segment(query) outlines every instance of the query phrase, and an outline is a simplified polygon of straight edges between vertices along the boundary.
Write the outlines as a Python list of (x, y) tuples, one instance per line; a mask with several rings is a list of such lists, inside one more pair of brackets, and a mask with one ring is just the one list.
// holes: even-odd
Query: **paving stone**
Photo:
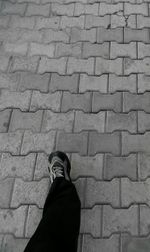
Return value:
[(34, 30), (22, 29), (16, 29), (16, 30), (9, 28), (11, 29), (6, 30), (6, 35), (4, 32), (4, 40), (8, 41), (9, 42), (13, 42), (13, 43), (17, 41), (18, 43), (29, 42), (40, 42), (38, 43), (42, 42), (43, 31)]
[(114, 110), (116, 112), (121, 112), (121, 93), (119, 92), (117, 92), (113, 94), (102, 94), (98, 92), (94, 92), (93, 94), (92, 107), (92, 112), (97, 112), (101, 110)]
[(136, 75), (134, 74), (132, 74), (128, 76), (117, 76), (114, 74), (109, 74), (109, 92), (124, 91), (128, 91), (132, 93), (136, 93)]
[(87, 140), (88, 134), (87, 132), (75, 133), (58, 132), (56, 144), (56, 149), (62, 151), (70, 153), (78, 153), (83, 156), (87, 154)]
[(148, 114), (143, 111), (138, 111), (138, 132), (144, 133), (145, 131), (150, 130), (150, 114)]
[(0, 175), (1, 179), (4, 179), (8, 177), (21, 177), (25, 180), (31, 180), (33, 176), (34, 169), (35, 163), (36, 154), (34, 153), (30, 153), (29, 155), (25, 156), (13, 156), (9, 153), (3, 153), (1, 154), (0, 169)]
[(29, 205), (29, 207), (27, 219), (25, 231), (25, 237), (31, 238), (32, 234), (33, 235), (37, 228), (39, 224), (42, 217), (42, 212), (43, 212), (41, 208), (40, 210), (37, 206), (31, 205)]
[(115, 113), (112, 111), (107, 111), (106, 129), (106, 132), (112, 132), (116, 130), (126, 130), (132, 133), (136, 133), (137, 129), (136, 116), (136, 112), (129, 112), (128, 114), (124, 113)]
[(127, 43), (131, 42), (132, 41), (139, 41), (147, 43), (149, 42), (149, 33), (148, 29), (145, 28), (141, 29), (132, 29), (125, 27), (124, 30), (124, 42)]
[(25, 238), (17, 238), (10, 234), (8, 234), (4, 236), (2, 248), (1, 247), (2, 251), (3, 252), (7, 251), (14, 252), (20, 252), (24, 250), (29, 240)]
[(107, 237), (111, 235), (112, 233), (117, 232), (128, 232), (132, 235), (138, 235), (138, 206), (134, 205), (127, 209), (114, 209), (110, 206), (109, 205), (105, 205), (103, 208), (103, 237)]
[(137, 178), (136, 158), (136, 155), (134, 154), (130, 154), (129, 156), (125, 157), (121, 156), (116, 157), (112, 155), (108, 154), (106, 154), (105, 158), (104, 175), (104, 179), (109, 180), (113, 179), (115, 177), (128, 177), (132, 180), (136, 180)]
[(53, 150), (55, 138), (55, 131), (51, 131), (47, 133), (33, 133), (32, 131), (28, 130), (26, 132), (25, 130), (23, 141), (22, 143), (21, 154), (24, 155), (28, 154), (30, 152), (36, 152), (43, 151), (48, 154)]
[(58, 90), (68, 91), (72, 93), (77, 93), (78, 87), (78, 78), (79, 78), (78, 74), (74, 74), (70, 76), (61, 76), (55, 73), (52, 73), (51, 78), (49, 89), (51, 92), (60, 91)]
[(114, 178), (111, 182), (101, 181), (95, 181), (95, 179), (89, 178), (88, 177), (87, 181), (85, 199), (85, 206), (88, 208), (90, 208), (97, 204), (110, 204), (114, 207), (119, 207), (119, 180), (115, 179)]
[(36, 43), (32, 43), (30, 44), (29, 55), (31, 56), (38, 55), (42, 55), (46, 56), (50, 58), (53, 58), (54, 56), (55, 49), (55, 45), (53, 44), (52, 43), (47, 45), (43, 44)]
[(26, 113), (28, 112), (22, 112), (19, 110), (13, 110), (11, 117), (9, 128), (9, 130), (10, 132), (15, 131), (18, 129), (23, 130), (27, 129), (31, 129), (34, 132), (39, 132), (41, 127), (42, 120), (42, 116), (43, 112), (42, 109), (40, 112), (40, 110), (36, 112), (32, 112)]
[(50, 74), (47, 73), (42, 75), (38, 74), (30, 73), (26, 72), (22, 72), (20, 76), (20, 82), (19, 80), (18, 90), (21, 91), (26, 91), (24, 90), (28, 89), (38, 90), (42, 92), (47, 92), (48, 90), (49, 81), (50, 77)]
[(24, 71), (35, 72), (37, 68), (38, 64), (39, 58), (38, 56), (26, 57), (20, 57), (22, 56), (18, 57), (17, 56), (13, 58), (13, 61), (11, 66), (11, 70), (12, 72), (19, 71)]
[(76, 111), (75, 115), (74, 132), (79, 132), (83, 130), (95, 130), (99, 132), (104, 132), (105, 120), (105, 112), (103, 112), (103, 111), (96, 114), (86, 113), (85, 113), (81, 111)]
[(90, 112), (91, 110), (91, 96), (90, 92), (87, 92), (83, 94), (72, 94), (69, 92), (64, 92), (63, 95), (62, 99), (61, 110), (62, 112), (66, 112), (73, 109), (79, 110), (83, 110), (85, 112)]
[(138, 74), (138, 93), (144, 93), (145, 91), (149, 91), (150, 89), (150, 76), (148, 75), (142, 74)]
[(11, 91), (16, 91), (18, 86), (19, 80), (19, 74), (17, 73), (10, 73), (4, 74), (6, 73), (0, 73), (0, 88), (3, 89), (9, 89)]
[(105, 41), (115, 41), (119, 43), (123, 42), (123, 28), (105, 29), (107, 28), (102, 27), (98, 27), (97, 32), (97, 42), (99, 43), (103, 43)]
[(110, 51), (110, 58), (113, 59), (117, 58), (118, 57), (129, 57), (135, 59), (136, 57), (136, 43), (134, 42), (132, 42), (128, 44), (119, 44), (115, 42), (111, 42)]
[(122, 251), (125, 252), (129, 252), (133, 250), (133, 248), (136, 252), (137, 251), (141, 249), (142, 249), (143, 252), (148, 252), (150, 248), (150, 238), (148, 237), (133, 237), (127, 234), (123, 234), (122, 239)]
[(122, 70), (123, 62), (121, 58), (114, 59), (114, 60), (105, 59), (98, 57), (96, 57), (96, 63), (95, 70), (95, 74), (98, 75), (105, 73), (115, 73), (116, 75), (120, 75), (122, 74)]
[(122, 153), (123, 155), (127, 155), (131, 152), (145, 152), (145, 154), (149, 154), (150, 152), (149, 145), (150, 147), (150, 136), (149, 132), (146, 132), (143, 136), (143, 134), (132, 135), (126, 132), (122, 132)]
[(0, 93), (0, 110), (2, 110), (8, 108), (19, 108), (23, 111), (27, 111), (29, 108), (30, 101), (31, 97), (31, 92), (28, 90), (24, 92), (20, 92), (5, 90), (7, 89), (2, 89)]
[(71, 39), (70, 42), (72, 43), (80, 41), (88, 41), (92, 43), (96, 42), (96, 28), (94, 28), (86, 30), (80, 28), (72, 27), (71, 30), (70, 35)]
[(90, 15), (86, 15), (85, 20), (85, 28), (88, 29), (95, 27), (97, 27), (101, 26), (105, 28), (107, 28), (110, 23), (110, 20), (109, 15), (106, 15), (102, 17), (98, 16)]
[[(126, 26), (126, 21), (124, 16), (122, 15), (111, 15), (111, 28), (124, 27)], [(130, 27), (133, 28), (135, 27)]]
[(10, 57), (8, 56), (0, 55), (0, 71), (5, 72), (8, 68)]
[(144, 94), (133, 94), (126, 92), (123, 95), (123, 111), (126, 112), (130, 111), (131, 110), (145, 110), (145, 112), (150, 112), (149, 108), (150, 100), (150, 96), (149, 92), (145, 92)]
[(120, 149), (120, 137), (118, 132), (117, 132), (110, 134), (104, 133), (90, 132), (89, 135), (89, 140), (88, 151), (89, 155), (94, 155), (100, 152), (104, 153), (105, 152), (109, 152), (115, 155), (119, 155)]
[(150, 221), (148, 220), (150, 220), (149, 216), (150, 218), (150, 210), (149, 206), (144, 205), (140, 205), (140, 235), (144, 236), (149, 234), (150, 228)]
[(114, 14), (123, 12), (123, 3), (109, 4), (108, 4), (105, 2), (101, 2), (100, 5), (99, 11), (99, 15), (102, 16), (109, 14)]
[(80, 74), (79, 88), (79, 92), (82, 93), (86, 92), (87, 91), (98, 91), (103, 93), (107, 93), (107, 87), (108, 77), (107, 75), (95, 76), (90, 76), (86, 74)]
[(8, 130), (9, 122), (11, 111), (10, 109), (5, 109), (7, 110), (0, 111), (0, 132), (2, 133), (3, 132), (7, 132)]
[(56, 44), (55, 57), (71, 56), (74, 57), (81, 57), (81, 46), (82, 46), (81, 42), (77, 42), (79, 43), (70, 44), (58, 43)]
[(61, 94), (61, 92), (57, 91), (59, 92), (51, 93), (45, 93), (45, 94), (38, 91), (33, 91), (31, 102), (30, 109), (31, 111), (35, 111), (39, 109), (50, 109), (57, 112), (60, 111)]
[(63, 29), (69, 27), (77, 27), (83, 29), (84, 27), (84, 22), (85, 18), (83, 15), (79, 17), (74, 17), (62, 16), (61, 19), (60, 24), (60, 28)]
[(26, 43), (17, 43), (13, 44), (15, 43), (6, 42), (3, 46), (3, 48), (6, 54), (10, 55), (11, 56), (16, 55), (20, 55), (25, 56), (27, 53), (28, 48), (28, 44)]
[(75, 112), (71, 111), (67, 113), (55, 113), (49, 110), (45, 111), (44, 112), (42, 126), (41, 132), (45, 132), (49, 131), (53, 129), (61, 130), (65, 130), (67, 132), (72, 132), (74, 120), (74, 113)]
[(70, 42), (69, 41), (70, 35), (68, 29), (61, 30), (45, 29), (43, 31), (43, 43), (49, 43), (53, 42), (58, 41), (66, 43)]
[(150, 177), (150, 156), (145, 153), (138, 153), (138, 175), (140, 179), (140, 180), (144, 180), (148, 177)]
[(77, 180), (73, 181), (73, 185), (74, 184), (80, 200), (81, 204), (81, 208), (83, 208), (85, 205), (85, 198), (84, 196), (86, 184), (86, 178), (78, 178)]
[(27, 206), (22, 206), (17, 209), (1, 209), (0, 212), (0, 232), (3, 233), (12, 233), (17, 237), (23, 237), (25, 221), (27, 212)]
[(73, 179), (76, 179), (82, 177), (93, 177), (100, 180), (102, 179), (103, 161), (103, 154), (98, 154), (93, 157), (85, 156), (83, 157), (78, 154), (74, 153), (73, 153), (71, 157), (71, 167), (72, 167), (71, 171), (71, 175)]
[(96, 238), (96, 237), (100, 237), (101, 221), (101, 217), (100, 219), (101, 213), (101, 206), (95, 206), (91, 209), (83, 209), (81, 212), (81, 220), (80, 231), (81, 235), (82, 233), (86, 234), (89, 233)]
[[(36, 205), (42, 208), (44, 204), (45, 200), (48, 190), (49, 183), (49, 179), (45, 178), (39, 181), (26, 182), (19, 178), (16, 178), (15, 181), (12, 197), (11, 203), (11, 207), (19, 207), (20, 204), (38, 204)], [(32, 190), (32, 194), (31, 192)]]
[(0, 19), (0, 28), (7, 28), (10, 20), (10, 17), (8, 16), (1, 16)]
[(11, 198), (11, 193), (13, 189), (13, 184), (14, 180), (12, 178), (8, 178), (4, 180), (0, 180), (0, 192), (1, 190), (0, 199), (0, 207), (3, 208), (9, 208), (9, 206)]
[(53, 29), (57, 29), (59, 28), (60, 18), (61, 17), (52, 17), (48, 18), (42, 17), (36, 17), (36, 20), (35, 29), (39, 30), (43, 28), (44, 29), (49, 29), (49, 28)]
[[(39, 180), (43, 178), (43, 177), (47, 177), (49, 176), (47, 166), (48, 168), (48, 155), (44, 153), (37, 153), (37, 157), (35, 167), (34, 176), (34, 180)], [(42, 170), (41, 168), (42, 166)]]
[(99, 248), (100, 249), (104, 252), (110, 251), (113, 252), (119, 252), (119, 235), (117, 234), (113, 234), (110, 238), (106, 239), (107, 238), (94, 238), (90, 235), (84, 235), (83, 238), (83, 245), (82, 243), (83, 252), (91, 252), (93, 250), (95, 252), (99, 252)]
[(69, 59), (67, 65), (67, 74), (74, 74), (72, 73), (77, 72), (86, 73), (90, 75), (91, 73), (91, 76), (94, 72), (94, 58), (90, 57), (92, 58), (84, 59), (77, 59), (73, 57), (69, 57)]
[(25, 12), (26, 6), (26, 4), (24, 3), (20, 4), (8, 2), (4, 2), (3, 7), (2, 5), (1, 13), (5, 15), (9, 14), (10, 15), (14, 14), (23, 16)]
[(66, 4), (61, 5), (58, 3), (54, 3), (54, 1), (51, 5), (51, 11), (52, 15), (57, 16), (62, 15), (66, 16), (64, 15), (69, 16), (73, 16), (74, 12), (74, 5), (73, 3), (65, 5)]
[(33, 29), (35, 25), (35, 18), (33, 17), (22, 17), (13, 15), (12, 17), (11, 15), (10, 26), (10, 27), (14, 29), (16, 28), (20, 28)]
[(150, 56), (150, 45), (149, 44), (145, 44), (140, 42), (138, 44), (138, 57), (139, 59), (142, 58)]
[(84, 5), (86, 4), (82, 4), (78, 2), (76, 3), (75, 4), (74, 16), (87, 15), (87, 14), (94, 15), (98, 15), (99, 4), (98, 3), (88, 4)]
[(58, 59), (52, 59), (45, 57), (47, 56), (42, 56), (40, 62), (38, 70), (38, 73), (42, 74), (46, 72), (56, 72), (63, 75), (64, 73), (65, 75), (67, 61), (67, 57), (62, 57)]
[(26, 16), (35, 16), (33, 15), (41, 16), (39, 15), (46, 17), (48, 17), (50, 13), (50, 4), (40, 5), (35, 4), (31, 3), (29, 4), (28, 4), (26, 12)]
[(150, 186), (150, 179), (145, 180), (147, 181), (138, 182), (140, 181), (136, 182), (131, 181), (127, 178), (122, 178), (121, 181), (121, 199), (122, 207), (128, 207), (132, 204), (144, 203), (150, 206)]
[(22, 133), (19, 131), (12, 133), (0, 133), (0, 152), (9, 152), (13, 154), (14, 155), (15, 155), (19, 154), (21, 145), (22, 137)]
[(148, 17), (141, 15), (137, 15), (137, 28), (145, 28), (145, 27), (149, 28), (150, 24), (150, 17)]
[(87, 58), (93, 56), (93, 57), (96, 56), (94, 57), (99, 56), (105, 58), (109, 58), (109, 44), (110, 43), (106, 42), (102, 44), (93, 44), (86, 42), (84, 43), (83, 44), (83, 53), (82, 51), (83, 58)]
[(124, 15), (139, 14), (143, 15), (144, 16), (148, 16), (148, 7), (147, 3), (137, 4), (125, 3), (124, 8)]

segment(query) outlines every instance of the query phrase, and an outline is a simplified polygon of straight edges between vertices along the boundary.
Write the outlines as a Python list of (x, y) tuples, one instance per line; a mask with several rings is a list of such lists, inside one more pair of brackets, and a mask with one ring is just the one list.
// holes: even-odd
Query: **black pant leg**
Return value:
[(73, 183), (64, 179), (59, 177), (55, 179), (51, 187), (45, 203), (43, 211), (43, 215), (38, 227), (33, 235), (24, 251), (25, 252), (56, 252), (60, 251), (71, 252), (76, 252), (77, 248), (78, 238), (80, 226), (80, 218), (81, 204), (75, 187)]

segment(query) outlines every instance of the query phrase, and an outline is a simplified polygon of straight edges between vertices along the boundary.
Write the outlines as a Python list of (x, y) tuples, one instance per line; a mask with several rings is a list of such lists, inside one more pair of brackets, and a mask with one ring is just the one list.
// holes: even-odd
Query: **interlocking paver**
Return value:
[(34, 133), (30, 130), (26, 130), (24, 134), (21, 150), (21, 154), (25, 155), (29, 153), (30, 152), (38, 152), (43, 151), (48, 154), (53, 150), (55, 140), (55, 136), (56, 132), (54, 130), (50, 131), (47, 133)]
[(91, 101), (92, 103), (91, 98), (92, 100), (91, 94), (90, 92), (86, 92), (83, 94), (72, 94), (69, 92), (64, 92), (63, 95), (62, 99), (61, 110), (62, 112), (66, 112), (73, 109), (82, 110), (85, 112), (90, 112), (91, 110)]
[(12, 234), (8, 234), (4, 236), (2, 247), (2, 251), (10, 251), (15, 252), (13, 251), (19, 252), (24, 250), (29, 240), (26, 238), (17, 238), (12, 235)]
[[(110, 204), (114, 207), (119, 207), (119, 181), (116, 179), (112, 180), (111, 182), (101, 181), (95, 181), (95, 180), (91, 178), (87, 178), (86, 192), (85, 205), (86, 207), (90, 208), (95, 205), (98, 204)], [(104, 193), (99, 193), (99, 192), (103, 192)]]
[(51, 80), (49, 85), (49, 89), (52, 93), (53, 92), (61, 90), (64, 91), (68, 91), (72, 93), (77, 93), (78, 87), (78, 82), (79, 76), (78, 74), (74, 74), (67, 76), (66, 75), (64, 76), (54, 73), (52, 73), (51, 78)]
[(34, 153), (30, 153), (29, 155), (25, 156), (14, 156), (9, 153), (3, 153), (1, 154), (0, 169), (0, 175), (1, 179), (6, 179), (7, 177), (11, 177), (13, 178), (18, 177), (22, 177), (22, 179), (27, 180), (32, 180), (33, 176), (34, 168), (35, 164), (36, 154)]
[[(47, 192), (48, 192), (49, 180), (48, 178), (42, 179), (41, 181), (25, 182), (21, 179), (20, 178), (16, 178), (15, 181), (14, 186), (11, 203), (11, 207), (15, 207), (15, 208), (19, 207), (20, 204), (36, 204), (41, 208), (43, 207), (45, 198), (46, 198)], [(32, 192), (32, 193), (29, 192), (33, 191)]]
[(41, 127), (42, 119), (42, 115), (43, 111), (41, 110), (34, 112), (22, 112), (19, 110), (15, 109), (15, 111), (14, 109), (11, 115), (11, 118), (9, 126), (9, 132), (12, 132), (17, 130), (18, 129), (23, 130), (27, 129), (31, 129), (34, 132), (39, 132)]
[(0, 208), (0, 247), (2, 251), (21, 252), (34, 232), (41, 218), (43, 205), (50, 185), (48, 171), (48, 156), (51, 151), (58, 150), (66, 152), (71, 161), (72, 168), (71, 177), (81, 200), (81, 225), (78, 243), (78, 252), (96, 252), (100, 251), (129, 252), (132, 248), (136, 251), (140, 248), (144, 252), (145, 247), (149, 249), (149, 219), (150, 215), (149, 196), (150, 164), (150, 74), (150, 33), (149, 0), (48, 0), (12, 0), (0, 2), (0, 169)]
[(100, 247), (101, 248), (103, 252), (111, 251), (112, 252), (119, 252), (119, 236), (118, 234), (114, 234), (109, 238), (94, 238), (90, 235), (84, 235), (83, 239), (83, 243), (82, 248), (83, 248), (83, 252), (91, 252), (93, 249), (94, 247), (94, 252), (99, 252)]
[(145, 154), (147, 153), (138, 153), (138, 175), (140, 180), (144, 180), (149, 177), (150, 177), (150, 156), (148, 155)]
[(136, 76), (135, 74), (131, 74), (128, 76), (117, 76), (114, 74), (109, 74), (109, 92), (112, 93), (116, 92), (117, 91), (128, 91), (132, 93), (136, 93), (136, 87), (137, 89), (136, 82)]
[(112, 133), (113, 134), (107, 133), (102, 133), (93, 132), (89, 133), (89, 145), (88, 147), (89, 155), (94, 155), (99, 152), (105, 153), (103, 152), (109, 152), (113, 154), (114, 155), (119, 155), (120, 149), (120, 136), (118, 132)]
[(11, 115), (11, 109), (5, 109), (7, 110), (0, 111), (0, 132), (2, 133), (3, 132), (7, 132), (8, 130), (10, 117)]
[(71, 175), (73, 179), (76, 179), (81, 176), (85, 177), (90, 176), (88, 177), (93, 177), (100, 180), (102, 179), (103, 161), (103, 154), (98, 154), (93, 157), (85, 156), (80, 156), (79, 154), (73, 153), (71, 157), (71, 164), (72, 166)]
[(106, 74), (104, 74), (100, 76), (90, 76), (86, 74), (80, 74), (79, 88), (79, 92), (82, 93), (83, 93), (87, 91), (98, 91), (102, 93), (107, 93), (107, 87), (108, 79), (108, 75)]
[(108, 154), (106, 154), (105, 157), (104, 175), (104, 177), (106, 180), (110, 180), (116, 177), (127, 177), (131, 179), (132, 180), (136, 180), (137, 178), (137, 171), (136, 156), (135, 154), (131, 154), (128, 156), (115, 156)]
[(109, 237), (113, 232), (128, 232), (132, 235), (138, 235), (138, 207), (137, 205), (133, 205), (126, 209), (114, 209), (110, 206), (109, 205), (105, 205), (103, 208), (103, 228), (102, 233), (103, 231), (103, 236)]
[(11, 197), (11, 193), (13, 189), (13, 181), (15, 181), (11, 178), (6, 178), (8, 179), (2, 180), (0, 182), (0, 192), (1, 190), (0, 199), (0, 207), (3, 208), (9, 208)]
[(149, 191), (150, 189), (150, 179), (148, 179), (145, 181), (139, 182), (131, 181), (127, 178), (122, 178), (121, 181), (121, 201), (122, 207), (128, 207), (132, 204), (139, 203), (146, 203), (149, 207), (150, 205)]
[(24, 229), (24, 224), (27, 212), (27, 206), (20, 206), (19, 208), (15, 209), (0, 209), (0, 232), (5, 234), (8, 233), (12, 233), (17, 237), (23, 237)]

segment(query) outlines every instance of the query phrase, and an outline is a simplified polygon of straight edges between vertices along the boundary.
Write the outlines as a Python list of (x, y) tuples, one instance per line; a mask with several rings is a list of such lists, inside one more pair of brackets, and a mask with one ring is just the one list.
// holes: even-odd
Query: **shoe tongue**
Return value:
[(56, 161), (55, 160), (54, 167), (60, 167), (64, 168), (64, 167), (60, 162)]

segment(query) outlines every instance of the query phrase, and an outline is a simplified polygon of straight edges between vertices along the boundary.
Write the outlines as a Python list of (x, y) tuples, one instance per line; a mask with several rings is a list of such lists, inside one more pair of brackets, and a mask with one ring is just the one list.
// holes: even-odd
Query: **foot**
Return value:
[(70, 162), (67, 156), (64, 152), (56, 151), (50, 154), (48, 158), (48, 169), (50, 177), (50, 180), (52, 184), (54, 180), (57, 177), (64, 177), (66, 180), (71, 181), (70, 174), (71, 167)]

